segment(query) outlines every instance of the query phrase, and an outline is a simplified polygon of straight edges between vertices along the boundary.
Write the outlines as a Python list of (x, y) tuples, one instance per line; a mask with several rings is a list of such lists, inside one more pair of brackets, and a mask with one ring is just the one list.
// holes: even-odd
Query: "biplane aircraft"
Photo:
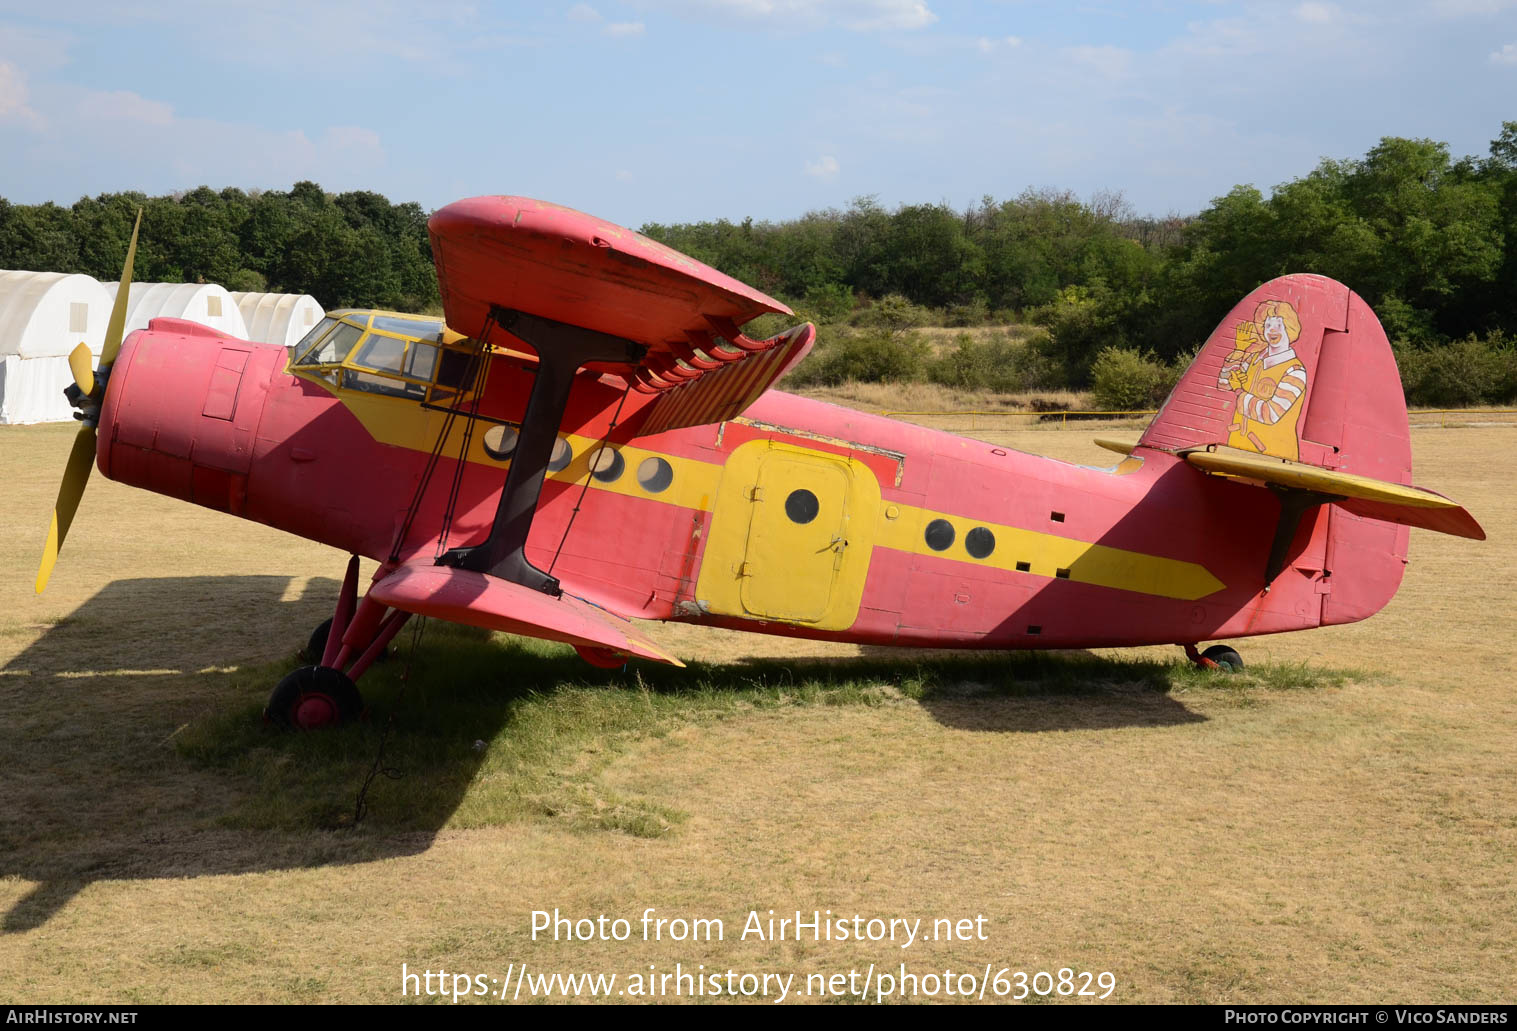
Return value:
[[(786, 394), (773, 387), (814, 345), (809, 323), (758, 341), (742, 325), (786, 305), (641, 235), (570, 209), (518, 196), (464, 199), (437, 211), (428, 223), (446, 320), (367, 311), (335, 311), (292, 350), (229, 338), (193, 323), (163, 317), (122, 340), (122, 288), (97, 371), (76, 351), (72, 397), (84, 423), (68, 463), (36, 585), (46, 585), (93, 463), (109, 478), (270, 525), (351, 554), (329, 630), (314, 635), (319, 660), (275, 686), (265, 714), (279, 724), (309, 729), (354, 719), (363, 708), (355, 683), (413, 614), (568, 643), (594, 665), (621, 665), (630, 657), (680, 664), (638, 630), (632, 619), (677, 621), (836, 641), (943, 648), (1014, 649), (1177, 644), (1200, 664), (1240, 665), (1236, 651), (1201, 642), (1359, 621), (1386, 605), (1401, 581), (1411, 526), (1482, 540), (1481, 527), (1453, 501), (1412, 485), (1408, 421), (1391, 349), (1371, 309), (1344, 285), (1316, 275), (1290, 275), (1259, 286), (1223, 320), (1136, 444), (1102, 442), (1123, 456), (1113, 468), (1085, 468)], [(359, 556), (380, 562), (360, 599)]]

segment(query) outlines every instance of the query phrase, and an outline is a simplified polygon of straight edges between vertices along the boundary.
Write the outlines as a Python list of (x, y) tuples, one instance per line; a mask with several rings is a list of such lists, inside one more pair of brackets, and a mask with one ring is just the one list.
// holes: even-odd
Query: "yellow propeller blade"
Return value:
[(135, 253), (142, 214), (139, 208), (130, 241), (119, 287), (108, 325), (99, 367), (105, 368), (113, 364), (119, 352), (124, 334), (125, 315), (129, 296)]
[(36, 580), (35, 589), (39, 594), (43, 591), (56, 564), (61, 547), (71, 525), (95, 460), (96, 432), (93, 427), (83, 426), (76, 436), (59, 491), (47, 540)]
[(95, 383), (92, 367), (92, 356), (86, 343), (81, 342), (70, 353), (68, 361), (75, 383), (83, 394), (90, 396), (93, 392)]

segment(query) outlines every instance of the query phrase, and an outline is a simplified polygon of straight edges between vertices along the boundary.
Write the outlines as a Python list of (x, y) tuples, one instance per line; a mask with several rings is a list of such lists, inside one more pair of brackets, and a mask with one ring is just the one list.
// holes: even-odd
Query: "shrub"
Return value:
[(834, 386), (850, 381), (869, 382), (906, 382), (922, 380), (925, 376), (930, 347), (926, 340), (913, 333), (876, 332), (841, 333), (826, 341), (820, 340), (812, 354), (786, 378), (791, 384)]
[(1047, 330), (1048, 344), (1043, 352), (1060, 364), (1065, 377), (1071, 385), (1080, 385), (1089, 381), (1093, 368), (1093, 358), (1102, 348), (1119, 347), (1125, 342), (1121, 319), (1109, 294), (1103, 290), (1092, 290), (1082, 287), (1069, 287), (1062, 291), (1054, 302), (1030, 310), (1029, 317)]
[(1061, 381), (1054, 363), (1032, 343), (1014, 341), (1004, 332), (977, 340), (967, 333), (958, 336), (955, 347), (930, 360), (927, 367), (927, 376), (933, 382), (958, 390), (985, 390), (1007, 393), (1060, 386)]
[(1148, 355), (1130, 349), (1107, 347), (1099, 352), (1091, 366), (1091, 376), (1095, 403), (1101, 410), (1130, 411), (1152, 408), (1161, 403), (1176, 381), (1177, 370)]
[(1396, 355), (1408, 404), (1447, 408), (1486, 404), (1506, 404), (1517, 400), (1517, 344), (1498, 331), (1482, 338), (1472, 335), (1461, 340), (1422, 348), (1411, 348), (1402, 341), (1396, 349)]
[(951, 327), (966, 327), (983, 325), (990, 321), (990, 309), (983, 297), (977, 297), (966, 303), (948, 306), (944, 313), (944, 324)]
[(850, 289), (844, 284), (828, 284), (810, 288), (799, 306), (802, 314), (820, 324), (826, 324), (840, 321), (847, 317), (854, 307), (854, 297)]
[(854, 326), (898, 332), (928, 325), (932, 320), (932, 312), (927, 308), (914, 304), (900, 294), (890, 294), (853, 313), (849, 321)]

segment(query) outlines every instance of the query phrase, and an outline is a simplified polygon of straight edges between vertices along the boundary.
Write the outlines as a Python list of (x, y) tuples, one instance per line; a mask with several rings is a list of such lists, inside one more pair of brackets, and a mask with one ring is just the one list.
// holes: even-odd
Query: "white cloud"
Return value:
[(1440, 0), (1433, 5), (1434, 14), (1446, 18), (1458, 18), (1496, 14), (1511, 6), (1515, 0)]
[(937, 16), (923, 0), (654, 0), (671, 9), (719, 19), (763, 24), (778, 31), (808, 31), (835, 25), (852, 31), (869, 32), (923, 29), (937, 21)]
[(69, 63), (69, 48), (72, 38), (60, 31), (49, 29), (28, 29), (14, 25), (0, 24), (0, 57), (20, 62), (34, 72), (41, 68), (58, 68)]
[(1342, 13), (1335, 5), (1309, 0), (1298, 5), (1294, 13), (1299, 20), (1313, 24), (1326, 24), (1337, 20)]
[(1021, 45), (1022, 41), (1018, 36), (1009, 36), (999, 39), (981, 36), (974, 41), (974, 45), (981, 53), (988, 54), (1005, 49), (1013, 49)]
[(333, 126), (325, 130), (322, 141), (332, 149), (347, 151), (359, 151), (366, 150), (373, 153), (382, 154), (383, 150), (379, 133), (372, 130), (356, 126)]
[(830, 155), (823, 155), (815, 161), (809, 161), (805, 162), (804, 170), (807, 175), (825, 181), (829, 181), (836, 178), (840, 170), (840, 165), (836, 158)]
[(144, 98), (135, 92), (126, 91), (97, 92), (92, 90), (82, 98), (79, 104), (79, 114), (86, 118), (97, 119), (117, 124), (127, 123), (154, 126), (166, 126), (174, 123), (174, 112), (172, 107), (165, 103)]
[[(388, 164), (380, 133), (360, 125), (332, 125), (314, 133), (181, 114), (170, 104), (129, 91), (94, 91), (71, 85), (48, 85), (32, 101), (48, 118), (45, 127), (22, 153), (12, 154), (13, 164), (62, 170), (50, 180), (50, 189), (59, 197), (116, 189), (141, 189), (154, 194), (206, 184), (218, 186), (238, 183), (261, 186), (312, 179), (332, 189), (370, 188), (374, 171)], [(92, 161), (80, 161), (80, 140), (87, 141)], [(6, 82), (0, 82), (0, 97), (13, 97)]]
[(565, 13), (568, 20), (585, 23), (599, 23), (602, 19), (601, 14), (594, 8), (586, 3), (576, 3)]
[(628, 183), (633, 182), (635, 177), (631, 171), (626, 169), (620, 169), (615, 172), (614, 177), (618, 182)]
[(1517, 43), (1507, 43), (1498, 51), (1492, 52), (1489, 56), (1490, 61), (1496, 64), (1517, 65)]
[(634, 22), (608, 23), (603, 30), (604, 34), (615, 37), (631, 37), (644, 35), (645, 31), (644, 22)]
[(1065, 52), (1075, 64), (1081, 65), (1109, 79), (1125, 77), (1132, 68), (1134, 56), (1132, 51), (1109, 45), (1091, 46), (1087, 45), (1068, 48)]
[(44, 127), (46, 123), (39, 114), (28, 106), (29, 94), (25, 75), (19, 68), (8, 62), (0, 61), (0, 124), (14, 123), (37, 129)]

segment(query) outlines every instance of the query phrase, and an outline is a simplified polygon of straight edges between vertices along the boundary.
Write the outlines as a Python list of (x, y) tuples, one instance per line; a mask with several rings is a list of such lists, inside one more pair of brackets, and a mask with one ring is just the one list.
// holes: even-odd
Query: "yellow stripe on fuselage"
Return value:
[[(1184, 600), (1198, 600), (1226, 586), (1201, 564), (1116, 548), (1076, 539), (886, 502), (876, 531), (875, 546), (1037, 577), (1057, 579)], [(925, 540), (926, 525), (936, 519), (946, 520), (955, 529), (952, 545), (940, 552), (928, 547)], [(994, 536), (993, 551), (981, 560), (966, 551), (966, 535), (977, 527), (989, 530)], [(900, 515), (890, 519), (889, 509), (898, 507)], [(1017, 563), (1027, 563), (1029, 569), (1018, 571)]]
[[(1030, 564), (1024, 575), (1056, 580), (1064, 569), (1073, 582), (1184, 600), (1195, 600), (1226, 586), (1201, 565), (1032, 530), (981, 521), (885, 499), (877, 515), (876, 547), (1015, 573), (1018, 561)], [(712, 512), (723, 465), (623, 444), (616, 448), (626, 463), (622, 476), (610, 483), (591, 478), (590, 488), (700, 511)], [(319, 378), (301, 376), (333, 393), (379, 442), (428, 454), (441, 428), (444, 414), (401, 399), (336, 390)], [(582, 484), (589, 475), (589, 459), (602, 443), (596, 438), (567, 434), (574, 456), (568, 466), (548, 476), (561, 483)], [(637, 469), (644, 460), (657, 457), (667, 461), (675, 473), (668, 489), (651, 493), (638, 482)], [(946, 519), (955, 529), (954, 544), (940, 553), (927, 546), (923, 535), (929, 521)], [(985, 527), (995, 535), (995, 549), (985, 559), (976, 559), (965, 550), (965, 536), (974, 527)], [(468, 458), (472, 463), (506, 470), (511, 462), (491, 457), (483, 448), (484, 428), (476, 426)], [(463, 429), (456, 425), (449, 441), (455, 451)]]

